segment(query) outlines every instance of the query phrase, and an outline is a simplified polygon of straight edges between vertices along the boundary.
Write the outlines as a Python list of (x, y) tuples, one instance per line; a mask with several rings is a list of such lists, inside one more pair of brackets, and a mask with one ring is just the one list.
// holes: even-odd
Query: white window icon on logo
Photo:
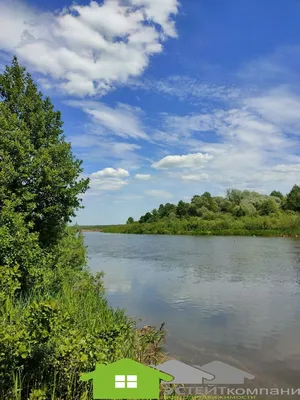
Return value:
[(115, 388), (137, 388), (137, 375), (116, 375), (115, 378)]

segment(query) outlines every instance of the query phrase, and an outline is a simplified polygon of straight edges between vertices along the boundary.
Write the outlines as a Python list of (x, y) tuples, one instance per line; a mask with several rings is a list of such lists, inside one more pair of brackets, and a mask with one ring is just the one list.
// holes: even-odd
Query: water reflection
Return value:
[(137, 318), (142, 317), (145, 324), (159, 325), (162, 321), (167, 322), (169, 350), (185, 359), (201, 364), (204, 355), (213, 357), (217, 354), (219, 358), (234, 357), (237, 361), (245, 363), (255, 369), (254, 374), (262, 373), (269, 378), (296, 386), (295, 374), (300, 372), (300, 292), (299, 281), (300, 241), (286, 238), (262, 238), (188, 237), (121, 235), (107, 235), (99, 233), (85, 233), (86, 243), (89, 247), (90, 265), (93, 271), (104, 271), (108, 299), (113, 306), (126, 308), (129, 314)]

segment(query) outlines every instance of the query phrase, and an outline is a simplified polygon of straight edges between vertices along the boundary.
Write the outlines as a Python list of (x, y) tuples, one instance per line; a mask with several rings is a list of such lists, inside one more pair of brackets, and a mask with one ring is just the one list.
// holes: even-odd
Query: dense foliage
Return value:
[(232, 189), (227, 190), (225, 197), (217, 196), (213, 197), (210, 193), (206, 192), (201, 195), (194, 195), (190, 202), (179, 201), (177, 205), (169, 203), (164, 204), (140, 217), (139, 222), (134, 222), (133, 218), (129, 217), (126, 225), (110, 226), (102, 227), (103, 232), (167, 234), (185, 234), (250, 235), (300, 235), (300, 187), (295, 185), (285, 197), (280, 191), (273, 191), (267, 196), (253, 191)]
[(11, 67), (7, 67), (4, 73), (0, 77), (0, 190), (0, 211), (7, 206), (8, 200), (10, 208), (22, 216), (30, 231), (38, 234), (39, 243), (44, 246), (57, 242), (59, 236), (65, 225), (74, 216), (74, 212), (81, 205), (77, 195), (85, 192), (88, 186), (88, 180), (79, 178), (82, 162), (73, 156), (70, 144), (66, 142), (62, 129), (61, 113), (55, 110), (49, 98), (44, 99), (28, 73), (18, 65), (18, 61), (15, 57)]
[(158, 209), (151, 210), (153, 212), (148, 212), (140, 218), (139, 223), (149, 223), (158, 221), (165, 217), (182, 219), (190, 216), (197, 217), (207, 220), (216, 218), (216, 216), (225, 214), (237, 217), (249, 216), (270, 215), (278, 212), (287, 210), (296, 211), (300, 211), (300, 187), (295, 185), (289, 194), (285, 197), (280, 192), (274, 191), (269, 195), (265, 195), (252, 191), (242, 191), (235, 189), (228, 189), (225, 197), (217, 196), (213, 197), (210, 193), (206, 192), (201, 195), (194, 195), (190, 203), (179, 201), (177, 205), (166, 203), (165, 205), (161, 204)]
[(163, 330), (137, 330), (133, 322), (120, 310), (115, 311), (109, 307), (104, 297), (102, 275), (92, 276), (86, 268), (86, 253), (81, 232), (75, 227), (70, 229), (67, 224), (80, 206), (79, 196), (88, 189), (88, 180), (80, 179), (81, 161), (76, 159), (63, 135), (61, 116), (54, 108), (49, 98), (43, 99), (32, 79), (14, 58), (13, 62), (0, 77), (0, 385), (0, 400), (91, 399), (90, 383), (79, 382), (79, 373), (93, 370), (96, 362), (110, 362), (122, 357), (130, 357), (146, 363), (153, 363), (160, 352), (160, 343), (164, 336)]

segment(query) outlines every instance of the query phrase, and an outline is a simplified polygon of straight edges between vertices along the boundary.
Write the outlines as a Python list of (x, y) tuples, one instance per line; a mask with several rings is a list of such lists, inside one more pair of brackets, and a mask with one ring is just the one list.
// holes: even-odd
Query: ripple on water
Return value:
[(159, 326), (162, 321), (167, 322), (168, 336), (168, 350), (178, 358), (197, 364), (219, 360), (235, 365), (241, 365), (241, 369), (250, 370), (257, 378), (262, 385), (268, 382), (293, 385), (299, 385), (300, 364), (300, 241), (287, 238), (180, 237), (172, 236), (107, 235), (99, 233), (86, 233), (85, 238), (91, 258), (89, 264), (92, 270), (105, 272), (104, 280), (108, 299), (113, 306), (126, 308), (128, 313), (136, 318), (141, 317), (146, 324)]

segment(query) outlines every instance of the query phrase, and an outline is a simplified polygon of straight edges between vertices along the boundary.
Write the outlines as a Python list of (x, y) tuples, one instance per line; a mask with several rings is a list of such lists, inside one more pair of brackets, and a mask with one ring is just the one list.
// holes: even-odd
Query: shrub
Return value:
[(270, 198), (263, 200), (259, 207), (259, 213), (262, 215), (269, 215), (273, 213), (276, 213), (279, 209), (279, 204), (274, 199)]

